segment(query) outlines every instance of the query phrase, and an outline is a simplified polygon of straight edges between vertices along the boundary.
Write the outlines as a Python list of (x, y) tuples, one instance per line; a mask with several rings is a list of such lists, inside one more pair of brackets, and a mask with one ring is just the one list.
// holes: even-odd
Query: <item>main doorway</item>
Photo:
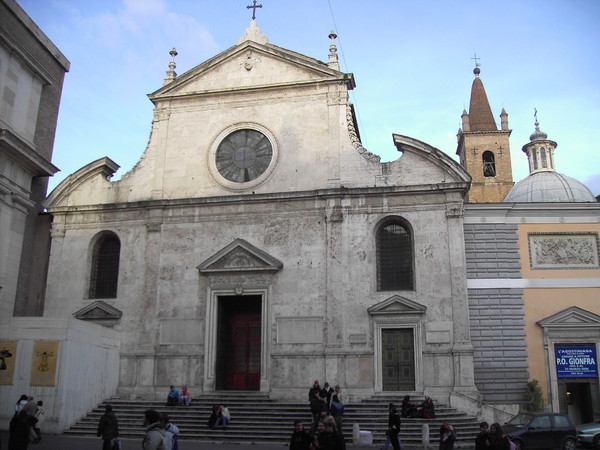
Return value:
[(414, 342), (414, 332), (412, 328), (389, 329), (381, 329), (382, 353), (382, 387), (384, 391), (415, 391), (415, 365)]
[(260, 390), (261, 344), (261, 317), (262, 297), (258, 295), (251, 295), (247, 296), (218, 296), (217, 335), (216, 382), (216, 390)]

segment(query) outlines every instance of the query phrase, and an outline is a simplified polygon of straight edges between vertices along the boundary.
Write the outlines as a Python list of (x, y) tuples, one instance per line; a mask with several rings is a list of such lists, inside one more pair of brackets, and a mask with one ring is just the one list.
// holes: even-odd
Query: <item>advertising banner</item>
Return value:
[(594, 345), (583, 345), (579, 346), (573, 346), (565, 347), (555, 346), (556, 365), (558, 378), (597, 378), (598, 376), (596, 349)]
[(31, 376), (30, 386), (55, 386), (55, 380), (56, 372), (58, 349), (59, 341), (37, 340), (34, 344), (32, 359)]
[(14, 373), (16, 356), (17, 344), (17, 340), (0, 340), (0, 385), (12, 385)]

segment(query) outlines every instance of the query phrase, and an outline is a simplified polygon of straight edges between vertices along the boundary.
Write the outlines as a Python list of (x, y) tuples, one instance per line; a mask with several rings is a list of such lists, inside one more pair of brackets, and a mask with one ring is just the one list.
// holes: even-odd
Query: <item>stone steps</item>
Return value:
[[(253, 393), (225, 393), (221, 395), (207, 395), (194, 399), (191, 406), (166, 407), (164, 402), (141, 400), (109, 399), (96, 408), (64, 433), (74, 435), (91, 435), (95, 436), (99, 419), (104, 412), (104, 404), (111, 403), (119, 421), (120, 436), (126, 438), (142, 438), (144, 431), (142, 424), (143, 412), (147, 409), (155, 409), (161, 412), (168, 412), (171, 421), (180, 428), (180, 439), (190, 439), (202, 441), (237, 443), (272, 443), (287, 444), (293, 428), (293, 421), (297, 419), (303, 420), (307, 429), (310, 427), (311, 416), (307, 403), (273, 400), (264, 395)], [(445, 422), (451, 423), (455, 428), (458, 436), (457, 447), (470, 447), (478, 431), (478, 419), (436, 403), (436, 418), (428, 420), (424, 419), (402, 419), (401, 439), (406, 446), (421, 444), (422, 424), (429, 423), (432, 440), (436, 439), (440, 425)], [(385, 432), (387, 428), (387, 411), (388, 403), (401, 404), (401, 398), (378, 396), (359, 402), (346, 404), (342, 430), (348, 441), (352, 438), (352, 424), (359, 423), (361, 430), (372, 431), (375, 444), (380, 445), (386, 440)], [(232, 420), (227, 430), (215, 430), (207, 428), (207, 422), (213, 404), (225, 403), (230, 409)], [(415, 397), (413, 401), (417, 402), (421, 400)]]

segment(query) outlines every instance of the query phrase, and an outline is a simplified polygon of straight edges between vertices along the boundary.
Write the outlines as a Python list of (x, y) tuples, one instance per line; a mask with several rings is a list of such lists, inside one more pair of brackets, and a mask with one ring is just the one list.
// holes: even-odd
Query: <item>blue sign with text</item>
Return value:
[(588, 378), (593, 377), (597, 379), (598, 375), (596, 349), (594, 345), (588, 346), (560, 347), (555, 347), (557, 378)]

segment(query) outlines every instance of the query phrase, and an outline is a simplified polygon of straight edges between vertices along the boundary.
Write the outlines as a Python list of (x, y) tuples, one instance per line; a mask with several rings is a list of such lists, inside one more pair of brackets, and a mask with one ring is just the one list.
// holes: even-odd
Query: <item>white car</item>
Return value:
[(576, 428), (577, 432), (577, 440), (580, 445), (587, 447), (591, 447), (594, 449), (600, 449), (600, 420), (590, 423), (578, 425)]

